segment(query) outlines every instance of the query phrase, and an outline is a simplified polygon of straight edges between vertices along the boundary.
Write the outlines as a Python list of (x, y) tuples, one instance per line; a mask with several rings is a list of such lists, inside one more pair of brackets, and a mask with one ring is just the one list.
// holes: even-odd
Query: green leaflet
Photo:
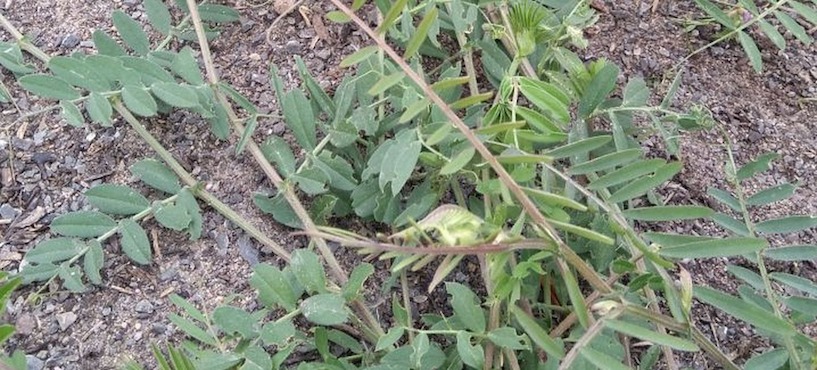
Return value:
[(148, 19), (148, 20), (154, 28), (164, 35), (170, 34), (172, 23), (172, 19), (169, 10), (162, 0), (144, 0), (143, 2)]
[(192, 87), (172, 82), (155, 82), (150, 87), (153, 94), (159, 99), (172, 106), (183, 108), (194, 108), (199, 106), (198, 97), (195, 91)]
[(158, 111), (158, 105), (151, 95), (141, 87), (131, 85), (127, 85), (123, 87), (121, 95), (125, 106), (132, 112), (140, 116), (147, 117), (156, 115)]
[(655, 206), (651, 207), (635, 208), (626, 210), (622, 212), (623, 216), (629, 219), (643, 221), (668, 221), (710, 217), (714, 213), (710, 208), (699, 206)]
[(149, 201), (143, 196), (131, 188), (126, 186), (110, 184), (102, 184), (90, 189), (84, 193), (89, 202), (101, 211), (109, 214), (128, 215), (132, 215), (141, 212), (150, 207)]
[(129, 219), (125, 219), (120, 222), (120, 227), (121, 243), (123, 252), (135, 262), (139, 264), (146, 265), (151, 263), (152, 255), (152, 250), (145, 230), (137, 223)]
[(772, 313), (753, 305), (748, 305), (742, 300), (708, 287), (696, 286), (694, 289), (694, 293), (697, 298), (703, 302), (714, 306), (735, 317), (759, 328), (786, 337), (793, 336), (796, 332), (794, 328), (788, 323), (782, 319), (778, 318)]
[(762, 57), (760, 51), (754, 41), (749, 35), (742, 31), (738, 32), (738, 38), (742, 47), (744, 50), (754, 70), (759, 74), (762, 70)]
[(749, 238), (739, 237), (733, 238), (708, 240), (678, 245), (668, 248), (661, 249), (660, 254), (667, 257), (680, 258), (704, 258), (743, 255), (759, 251), (768, 247), (768, 240), (761, 238)]
[(94, 211), (77, 211), (60, 216), (54, 219), (50, 224), (51, 231), (61, 235), (75, 237), (98, 237), (108, 232), (117, 227), (116, 222), (108, 216), (102, 213)]
[(585, 90), (579, 103), (579, 115), (584, 118), (591, 116), (608, 95), (615, 87), (617, 78), (620, 71), (616, 65), (607, 62), (602, 69), (596, 73), (590, 83)]
[(175, 194), (181, 190), (178, 179), (171, 169), (170, 169), (162, 163), (154, 159), (145, 159), (136, 163), (130, 167), (130, 171), (143, 182), (154, 188), (171, 194)]
[(25, 89), (41, 97), (60, 100), (71, 100), (79, 98), (80, 95), (73, 87), (63, 80), (53, 76), (44, 74), (30, 74), (22, 77), (18, 79), (18, 83)]
[(115, 26), (125, 44), (138, 54), (143, 56), (147, 55), (150, 50), (150, 43), (146, 34), (143, 30), (141, 25), (119, 9), (113, 12), (112, 19)]
[(430, 4), (431, 10), (428, 10), (409, 41), (408, 42), (405, 48), (404, 58), (408, 59), (416, 54), (423, 42), (429, 35), (430, 28), (437, 20), (439, 12), (434, 3)]

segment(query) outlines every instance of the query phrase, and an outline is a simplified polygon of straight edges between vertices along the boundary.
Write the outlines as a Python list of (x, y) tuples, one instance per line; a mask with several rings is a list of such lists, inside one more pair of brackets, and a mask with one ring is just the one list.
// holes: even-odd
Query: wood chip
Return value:
[(32, 225), (41, 219), (45, 214), (45, 210), (42, 206), (38, 206), (21, 220), (15, 223), (10, 227), (19, 228), (25, 228)]

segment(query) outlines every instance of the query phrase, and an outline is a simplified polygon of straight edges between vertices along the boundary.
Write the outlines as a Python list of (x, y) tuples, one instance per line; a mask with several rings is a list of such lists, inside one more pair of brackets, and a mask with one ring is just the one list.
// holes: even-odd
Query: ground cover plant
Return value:
[[(696, 327), (689, 313), (695, 298), (750, 324), (777, 347), (740, 364), (747, 368), (809, 369), (815, 364), (815, 342), (798, 329), (814, 320), (815, 284), (796, 275), (766, 272), (765, 260), (793, 261), (815, 259), (817, 247), (803, 244), (771, 249), (767, 238), (817, 226), (813, 215), (792, 215), (753, 223), (752, 208), (783, 200), (795, 193), (795, 185), (784, 184), (748, 195), (740, 183), (770, 168), (774, 153), (739, 165), (731, 155), (724, 167), (730, 189), (709, 189), (709, 194), (725, 206), (726, 213), (693, 204), (665, 204), (655, 191), (684, 168), (678, 138), (689, 130), (717, 129), (706, 107), (674, 108), (672, 102), (682, 78), (679, 70), (658, 99), (641, 77), (619, 82), (620, 68), (606, 60), (583, 61), (577, 53), (586, 43), (582, 31), (596, 20), (587, 2), (354, 1), (351, 5), (332, 0), (337, 10), (326, 15), (332, 22), (349, 22), (370, 36), (372, 44), (346, 57), (341, 64), (350, 71), (333, 93), (325, 92), (298, 59), (301, 86), (287, 89), (271, 64), (269, 88), (274, 91), (294, 143), (273, 135), (256, 144), (253, 134), (259, 120), (268, 118), (256, 105), (218, 77), (207, 42), (240, 16), (225, 5), (145, 0), (150, 27), (165, 38), (153, 44), (141, 25), (121, 11), (111, 16), (118, 34), (94, 33), (97, 54), (49, 57), (29, 42), (3, 17), (3, 24), (17, 39), (2, 45), (1, 63), (28, 92), (53, 101), (69, 125), (112, 124), (115, 111), (158, 155), (138, 161), (129, 170), (144, 183), (167, 196), (152, 202), (132, 188), (111, 184), (97, 185), (84, 194), (94, 209), (60, 215), (50, 225), (55, 236), (35, 246), (26, 255), (19, 275), (24, 283), (58, 284), (77, 294), (104, 280), (104, 259), (116, 250), (109, 241), (117, 239), (122, 252), (136, 265), (152, 262), (150, 241), (140, 222), (150, 217), (166, 228), (201, 237), (201, 204), (219, 212), (276, 253), (285, 265), (258, 264), (250, 281), (264, 307), (251, 313), (228, 303), (206, 313), (178, 296), (168, 297), (180, 310), (168, 318), (188, 336), (181, 344), (156, 345), (153, 355), (161, 368), (501, 368), (653, 368), (660, 360), (669, 368), (678, 368), (675, 352), (703, 351), (723, 368), (739, 367)], [(210, 193), (154, 138), (137, 117), (151, 117), (182, 109), (203, 116), (218, 139), (236, 135), (236, 155), (250, 155), (276, 188), (276, 194), (255, 194), (255, 206), (310, 240), (309, 247), (292, 251), (279, 246)], [(391, 321), (378, 320), (364, 301), (363, 285), (376, 268), (365, 261), (348, 272), (337, 262), (327, 240), (389, 263), (393, 284), (401, 293), (390, 297)], [(677, 260), (744, 255), (758, 270), (732, 265), (729, 271), (744, 283), (738, 297), (704, 286), (695, 286)], [(427, 290), (443, 289), (450, 297), (449, 313), (412, 311), (408, 298), (408, 274), (432, 274)], [(708, 218), (733, 233), (727, 239), (642, 231), (635, 225)], [(477, 259), (484, 287), (471, 287), (445, 280), (466, 257)], [(333, 220), (352, 216), (377, 226), (381, 233), (369, 235), (333, 226)], [(667, 153), (648, 156), (640, 141), (658, 137)], [(362, 8), (381, 14), (375, 28), (360, 18)], [(194, 40), (198, 48), (171, 49), (175, 40)], [(638, 356), (633, 355), (634, 341), (648, 343)], [(710, 15), (718, 14), (708, 2), (698, 2)], [(291, 362), (294, 353), (305, 353), (299, 365)], [(29, 63), (23, 50), (40, 60)], [(781, 293), (773, 283), (792, 288)]]

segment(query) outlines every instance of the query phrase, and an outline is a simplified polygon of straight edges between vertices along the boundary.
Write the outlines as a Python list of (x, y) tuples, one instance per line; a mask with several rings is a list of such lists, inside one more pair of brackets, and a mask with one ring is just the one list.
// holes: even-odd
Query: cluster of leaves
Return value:
[[(179, 308), (182, 314), (170, 314), (168, 319), (194, 341), (185, 341), (179, 349), (168, 348), (169, 362), (157, 347), (154, 351), (161, 369), (277, 369), (288, 363), (287, 359), (299, 348), (310, 350), (316, 349), (324, 361), (341, 362), (329, 350), (330, 342), (354, 353), (354, 357), (362, 357), (366, 352), (362, 343), (345, 332), (330, 327), (350, 323), (351, 311), (347, 304), (361, 295), (364, 282), (375, 271), (371, 264), (362, 264), (355, 268), (348, 282), (338, 290), (328, 290), (326, 273), (317, 254), (308, 250), (296, 250), (289, 265), (282, 269), (266, 264), (257, 264), (249, 283), (258, 293), (258, 298), (264, 305), (264, 309), (250, 313), (228, 303), (236, 297), (229, 297), (210, 314), (203, 313), (188, 301), (176, 295), (170, 297), (171, 302)], [(295, 322), (300, 316), (315, 326), (308, 331), (297, 329)], [(271, 312), (282, 313), (279, 319), (268, 321)]]
[(27, 252), (21, 266), (20, 276), (25, 284), (40, 281), (50, 281), (58, 277), (66, 289), (78, 293), (86, 290), (85, 278), (93, 284), (102, 284), (101, 270), (105, 264), (104, 242), (117, 235), (122, 252), (138, 265), (149, 265), (152, 261), (152, 248), (146, 232), (138, 222), (152, 216), (160, 225), (169, 229), (188, 233), (191, 240), (199, 238), (202, 230), (202, 215), (193, 194), (194, 189), (181, 186), (172, 171), (156, 160), (146, 159), (133, 165), (130, 169), (133, 174), (146, 184), (171, 196), (159, 201), (151, 202), (137, 191), (125, 185), (102, 184), (94, 187), (83, 193), (88, 201), (97, 210), (86, 210), (69, 213), (56, 217), (50, 224), (51, 231), (61, 237), (46, 239)]
[[(756, 24), (759, 31), (764, 35), (780, 50), (786, 49), (787, 43), (784, 34), (788, 32), (803, 44), (809, 45), (815, 41), (809, 34), (809, 29), (817, 25), (817, 2), (812, 0), (812, 4), (807, 4), (793, 0), (785, 0), (765, 2), (765, 7), (760, 7), (755, 0), (738, 0), (736, 4), (721, 6), (707, 0), (695, 0), (695, 2), (710, 18), (707, 22), (718, 22), (723, 28), (721, 40), (736, 37), (745, 52), (753, 68), (759, 73), (762, 69), (762, 59), (760, 51), (752, 36), (746, 31), (751, 26)], [(773, 16), (777, 21), (777, 26), (769, 21)], [(691, 27), (696, 27), (694, 22)]]
[[(140, 24), (121, 11), (114, 11), (112, 20), (125, 47), (102, 30), (93, 31), (93, 40), (98, 53), (91, 55), (78, 53), (50, 58), (46, 64), (49, 73), (36, 73), (35, 67), (25, 62), (18, 43), (0, 43), (0, 65), (14, 74), (20, 86), (41, 98), (59, 100), (53, 108), (60, 108), (64, 119), (69, 125), (80, 126), (86, 122), (81, 105), (89, 120), (104, 126), (113, 124), (113, 109), (126, 110), (144, 117), (151, 117), (179, 108), (199, 114), (209, 122), (212, 132), (219, 138), (226, 138), (230, 128), (226, 112), (202, 77), (192, 49), (186, 47), (177, 52), (165, 49), (173, 41), (195, 39), (186, 2), (182, 0), (175, 1), (183, 18), (175, 24), (169, 8), (160, 0), (146, 0), (144, 4), (150, 23), (165, 39), (152, 50), (149, 37)], [(50, 281), (58, 277), (65, 288), (75, 292), (85, 291), (85, 278), (93, 284), (102, 284), (100, 271), (104, 264), (103, 243), (113, 236), (119, 235), (121, 250), (134, 262), (143, 266), (152, 262), (152, 250), (146, 232), (137, 222), (150, 216), (169, 229), (188, 232), (193, 240), (201, 235), (201, 217), (199, 207), (194, 197), (195, 189), (183, 188), (172, 171), (159, 162), (151, 159), (136, 163), (131, 168), (132, 173), (146, 184), (170, 196), (164, 200), (152, 203), (136, 191), (126, 186), (105, 184), (89, 189), (85, 195), (96, 211), (86, 210), (59, 216), (51, 223), (51, 230), (60, 237), (47, 240), (32, 248), (25, 256), (20, 272), (24, 283)], [(200, 16), (208, 25), (205, 31), (210, 38), (217, 35), (216, 25), (238, 21), (238, 13), (231, 8), (216, 4), (202, 4), (199, 9)], [(257, 119), (253, 115), (248, 121)]]
[[(98, 53), (91, 55), (78, 53), (50, 58), (47, 64), (49, 73), (39, 73), (24, 61), (18, 44), (0, 43), (0, 64), (18, 77), (19, 84), (25, 89), (42, 98), (58, 100), (65, 122), (79, 127), (85, 123), (84, 110), (91, 121), (103, 125), (111, 125), (114, 107), (119, 102), (138, 116), (149, 117), (170, 112), (172, 108), (183, 108), (197, 113), (209, 121), (215, 136), (224, 139), (229, 133), (229, 124), (223, 107), (216, 102), (212, 90), (204, 82), (192, 50), (188, 47), (176, 52), (164, 49), (174, 39), (186, 40), (196, 37), (187, 15), (175, 25), (169, 8), (160, 0), (148, 0), (144, 3), (150, 24), (166, 38), (153, 50), (147, 34), (139, 23), (122, 11), (114, 11), (112, 20), (127, 50), (103, 30), (95, 30), (92, 37)], [(204, 4), (199, 11), (204, 21), (215, 25), (238, 21), (238, 13), (229, 7), (215, 4)], [(185, 1), (180, 0), (176, 3), (184, 14), (188, 12)], [(208, 29), (210, 36), (216, 36), (216, 30)]]

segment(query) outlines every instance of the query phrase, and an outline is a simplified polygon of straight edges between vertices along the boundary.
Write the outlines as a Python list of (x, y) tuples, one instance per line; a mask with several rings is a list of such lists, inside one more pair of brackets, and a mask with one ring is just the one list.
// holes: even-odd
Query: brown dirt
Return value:
[[(238, 303), (252, 310), (256, 303), (247, 282), (252, 261), (278, 263), (277, 259), (216, 213), (205, 211), (205, 237), (193, 243), (148, 223), (148, 231), (157, 230), (161, 257), (147, 269), (130, 264), (124, 257), (109, 258), (103, 271), (106, 284), (80, 296), (62, 293), (52, 286), (35, 306), (24, 301), (33, 288), (24, 288), (9, 306), (9, 320), (17, 325), (18, 334), (9, 341), (9, 349), (20, 349), (45, 362), (46, 369), (116, 368), (128, 357), (144, 361), (149, 357), (149, 344), (178, 337), (178, 331), (165, 319), (172, 306), (166, 298), (169, 291), (181, 295), (206, 311), (236, 294)], [(755, 75), (737, 44), (727, 42), (690, 59), (679, 94), (679, 107), (698, 102), (709, 107), (734, 141), (738, 161), (745, 162), (768, 150), (782, 154), (782, 160), (751, 184), (750, 192), (788, 180), (802, 185), (793, 199), (755, 213), (759, 220), (786, 214), (817, 214), (816, 103), (799, 104), (797, 99), (817, 96), (817, 49), (796, 44), (780, 54), (763, 44), (765, 72)], [(17, 229), (1, 223), (0, 268), (13, 271), (24, 252), (47, 236), (47, 223), (58, 215), (85, 207), (81, 192), (101, 182), (138, 185), (126, 169), (151, 151), (120, 121), (111, 128), (89, 126), (79, 129), (66, 126), (56, 114), (47, 114), (10, 126), (17, 114), (10, 105), (3, 105), (0, 139), (0, 204), (7, 204), (20, 213), (15, 220), (35, 219), (30, 225)], [(327, 23), (329, 39), (325, 39), (296, 12), (285, 18), (271, 33), (271, 44), (266, 43), (264, 30), (278, 15), (271, 6), (253, 8), (253, 2), (240, 0), (227, 2), (240, 10), (243, 22), (228, 27), (212, 46), (221, 76), (269, 113), (278, 112), (269, 82), (268, 63), (277, 63), (288, 86), (298, 84), (293, 55), (300, 55), (324, 87), (333, 89), (345, 72), (337, 67), (340, 58), (368, 43), (354, 28)], [(630, 1), (608, 3), (585, 57), (606, 57), (621, 65), (626, 76), (642, 75), (661, 91), (663, 73), (691, 50), (708, 41), (706, 33), (684, 34), (674, 19), (696, 14), (687, 2), (664, 1), (656, 14), (647, 11), (648, 0), (639, 6)], [(178, 114), (148, 123), (148, 127), (187, 168), (209, 184), (211, 191), (290, 250), (302, 244), (256, 209), (250, 201), (252, 192), (271, 187), (249, 157), (234, 154), (235, 137), (228, 143), (215, 141), (204, 123), (192, 116)], [(94, 28), (111, 29), (109, 14), (116, 8), (145, 19), (140, 0), (107, 1), (14, 0), (4, 14), (49, 54), (66, 54), (90, 51), (90, 34)], [(674, 201), (707, 203), (706, 187), (724, 185), (722, 166), (725, 159), (722, 138), (714, 133), (697, 133), (684, 139), (685, 172), (666, 188)], [(746, 326), (703, 305), (695, 305), (695, 314), (704, 331), (740, 361), (766, 345)], [(712, 259), (686, 263), (696, 282), (733, 292), (737, 285), (724, 270), (727, 263), (747, 263), (741, 260)], [(281, 121), (271, 119), (261, 122), (255, 140), (274, 134), (290, 137)], [(815, 280), (817, 275), (814, 263), (797, 265), (772, 265), (773, 270), (791, 272)], [(412, 296), (420, 309), (445, 307), (444, 296), (425, 297), (422, 287)], [(48, 105), (14, 88), (12, 94), (23, 111), (32, 111)], [(698, 223), (676, 229), (707, 235), (725, 235), (714, 224)], [(779, 240), (775, 243), (814, 243), (817, 236), (813, 230)], [(369, 300), (378, 313), (389, 313), (388, 296), (374, 296)], [(683, 359), (691, 367), (705, 369), (713, 366), (702, 354)], [(331, 9), (323, 1), (313, 0), (304, 4), (318, 16)], [(360, 259), (339, 250), (343, 264), (355, 265)], [(467, 271), (454, 277), (459, 281), (470, 281)], [(62, 329), (58, 321), (70, 321), (75, 314), (76, 321)], [(74, 46), (66, 38), (71, 34), (82, 42)], [(420, 288), (425, 276), (414, 276)], [(6, 84), (12, 87), (10, 76), (2, 76)]]

